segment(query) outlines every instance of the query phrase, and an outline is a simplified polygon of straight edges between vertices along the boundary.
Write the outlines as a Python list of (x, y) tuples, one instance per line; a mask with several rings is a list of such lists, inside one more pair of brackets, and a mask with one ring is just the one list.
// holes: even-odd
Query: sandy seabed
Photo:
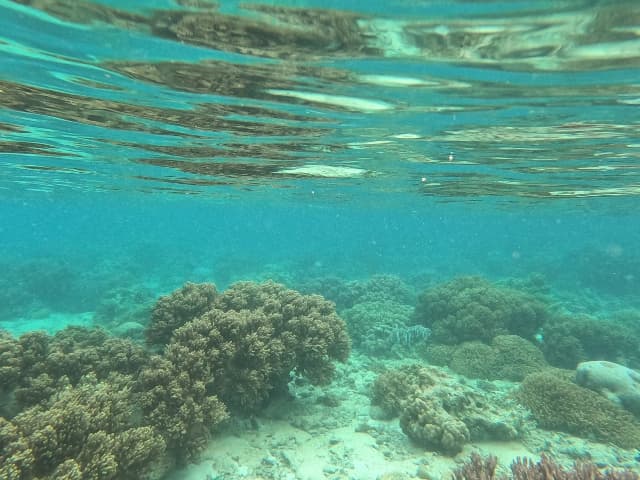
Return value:
[[(275, 401), (256, 418), (235, 420), (214, 436), (198, 463), (172, 473), (168, 480), (256, 480), (260, 479), (289, 480), (368, 480), (447, 479), (454, 468), (466, 460), (471, 452), (476, 451), (484, 455), (493, 454), (499, 458), (499, 468), (506, 472), (510, 463), (517, 457), (529, 457), (537, 460), (543, 452), (569, 467), (577, 459), (589, 456), (596, 464), (631, 468), (640, 471), (640, 464), (636, 459), (638, 452), (592, 442), (566, 434), (531, 428), (516, 442), (474, 442), (467, 444), (462, 452), (454, 457), (428, 451), (413, 444), (400, 428), (398, 419), (380, 420), (372, 418), (369, 391), (378, 371), (385, 366), (392, 368), (402, 364), (424, 362), (417, 359), (398, 361), (373, 361), (367, 357), (354, 355), (348, 363), (339, 367), (335, 381), (327, 387), (297, 386), (292, 388), (292, 398)], [(473, 381), (466, 380), (467, 385), (473, 385)], [(496, 382), (497, 388), (505, 382)]]

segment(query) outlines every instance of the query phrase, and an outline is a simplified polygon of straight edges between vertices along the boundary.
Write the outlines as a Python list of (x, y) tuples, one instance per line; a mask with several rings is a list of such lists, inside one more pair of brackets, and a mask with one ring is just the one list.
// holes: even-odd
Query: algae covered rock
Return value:
[(615, 363), (604, 361), (591, 361), (578, 364), (576, 372), (576, 383), (582, 386), (598, 392), (616, 404), (621, 406), (637, 416), (640, 416), (640, 373), (624, 366)]

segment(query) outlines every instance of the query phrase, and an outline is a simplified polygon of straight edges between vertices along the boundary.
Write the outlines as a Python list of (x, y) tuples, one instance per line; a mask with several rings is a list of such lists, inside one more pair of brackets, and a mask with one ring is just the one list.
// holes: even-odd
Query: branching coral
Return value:
[[(210, 392), (213, 384), (204, 382), (206, 378), (211, 378), (208, 369), (197, 369), (195, 364), (193, 370), (180, 370), (168, 360), (155, 355), (146, 368), (142, 370), (136, 382), (135, 388), (139, 393), (138, 399), (146, 422), (156, 428), (162, 435), (166, 442), (168, 450), (180, 463), (193, 460), (204, 447), (212, 429), (227, 418), (226, 408), (214, 393)], [(185, 353), (193, 359), (193, 355), (189, 352)]]
[[(55, 391), (69, 384), (74, 385), (85, 375), (92, 374), (101, 379), (106, 379), (111, 373), (134, 374), (146, 363), (149, 355), (142, 347), (129, 340), (110, 337), (102, 329), (91, 329), (80, 327), (68, 327), (51, 337), (42, 332), (32, 332), (15, 339), (7, 335), (0, 338), (0, 373), (6, 381), (1, 384), (6, 392), (14, 392), (18, 406), (25, 408), (47, 400)], [(6, 415), (14, 406), (9, 408), (0, 406), (0, 411)]]
[(220, 296), (213, 286), (189, 284), (158, 302), (147, 337), (160, 343), (167, 342), (162, 355), (154, 355), (130, 340), (110, 337), (103, 330), (70, 327), (51, 337), (37, 331), (15, 339), (7, 334), (0, 334), (0, 377), (2, 383), (0, 435), (3, 478), (31, 479), (143, 479), (157, 461), (191, 461), (203, 449), (211, 431), (228, 417), (227, 409), (250, 411), (258, 409), (276, 392), (286, 389), (292, 373), (306, 376), (314, 385), (329, 382), (334, 372), (333, 361), (345, 361), (349, 355), (350, 343), (345, 323), (336, 315), (334, 304), (317, 295), (304, 295), (272, 282), (260, 284), (245, 282), (234, 285)]
[(427, 290), (420, 295), (414, 314), (415, 321), (432, 329), (434, 342), (446, 344), (454, 344), (474, 340), (489, 342), (497, 335), (515, 334), (525, 338), (532, 338), (549, 316), (546, 305), (535, 296), (509, 287), (496, 285), (480, 277), (461, 277)]
[(214, 382), (216, 394), (232, 409), (252, 410), (263, 404), (273, 392), (285, 389), (292, 371), (305, 376), (313, 383), (321, 384), (329, 382), (334, 372), (333, 360), (346, 361), (351, 346), (344, 322), (336, 315), (333, 304), (316, 295), (304, 295), (272, 282), (260, 284), (242, 282), (234, 285), (217, 298), (215, 309), (177, 329), (164, 355), (180, 371), (197, 372), (198, 378), (206, 383)]

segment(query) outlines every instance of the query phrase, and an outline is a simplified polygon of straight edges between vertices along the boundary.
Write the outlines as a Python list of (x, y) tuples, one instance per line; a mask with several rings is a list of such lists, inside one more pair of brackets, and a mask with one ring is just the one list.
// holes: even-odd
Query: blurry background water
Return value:
[(373, 1), (240, 3), (200, 0), (117, 2), (54, 0), (0, 1), (0, 197), (0, 250), (3, 274), (1, 320), (55, 311), (92, 312), (106, 290), (146, 283), (151, 291), (166, 291), (188, 280), (213, 279), (222, 286), (241, 278), (275, 277), (292, 280), (331, 274), (355, 279), (382, 272), (409, 277), (445, 278), (457, 273), (479, 273), (492, 277), (542, 273), (550, 281), (631, 302), (640, 285), (639, 171), (640, 13), (634, 1), (492, 2)]

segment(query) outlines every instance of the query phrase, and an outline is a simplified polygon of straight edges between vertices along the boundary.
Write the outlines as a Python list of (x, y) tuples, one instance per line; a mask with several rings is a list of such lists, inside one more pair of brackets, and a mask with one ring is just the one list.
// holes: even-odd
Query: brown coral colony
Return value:
[(193, 460), (204, 447), (212, 430), (234, 412), (255, 412), (288, 387), (291, 371), (317, 385), (329, 382), (334, 372), (333, 361), (345, 361), (351, 351), (345, 323), (336, 315), (334, 304), (317, 295), (304, 295), (272, 282), (261, 283), (241, 282), (220, 294), (212, 284), (188, 284), (157, 301), (145, 333), (150, 349), (146, 349), (131, 340), (108, 338), (104, 330), (70, 327), (51, 337), (41, 333), (28, 333), (17, 339), (3, 333), (0, 337), (0, 371), (2, 402), (0, 409), (0, 478), (5, 479), (132, 479), (155, 478), (173, 465)]

